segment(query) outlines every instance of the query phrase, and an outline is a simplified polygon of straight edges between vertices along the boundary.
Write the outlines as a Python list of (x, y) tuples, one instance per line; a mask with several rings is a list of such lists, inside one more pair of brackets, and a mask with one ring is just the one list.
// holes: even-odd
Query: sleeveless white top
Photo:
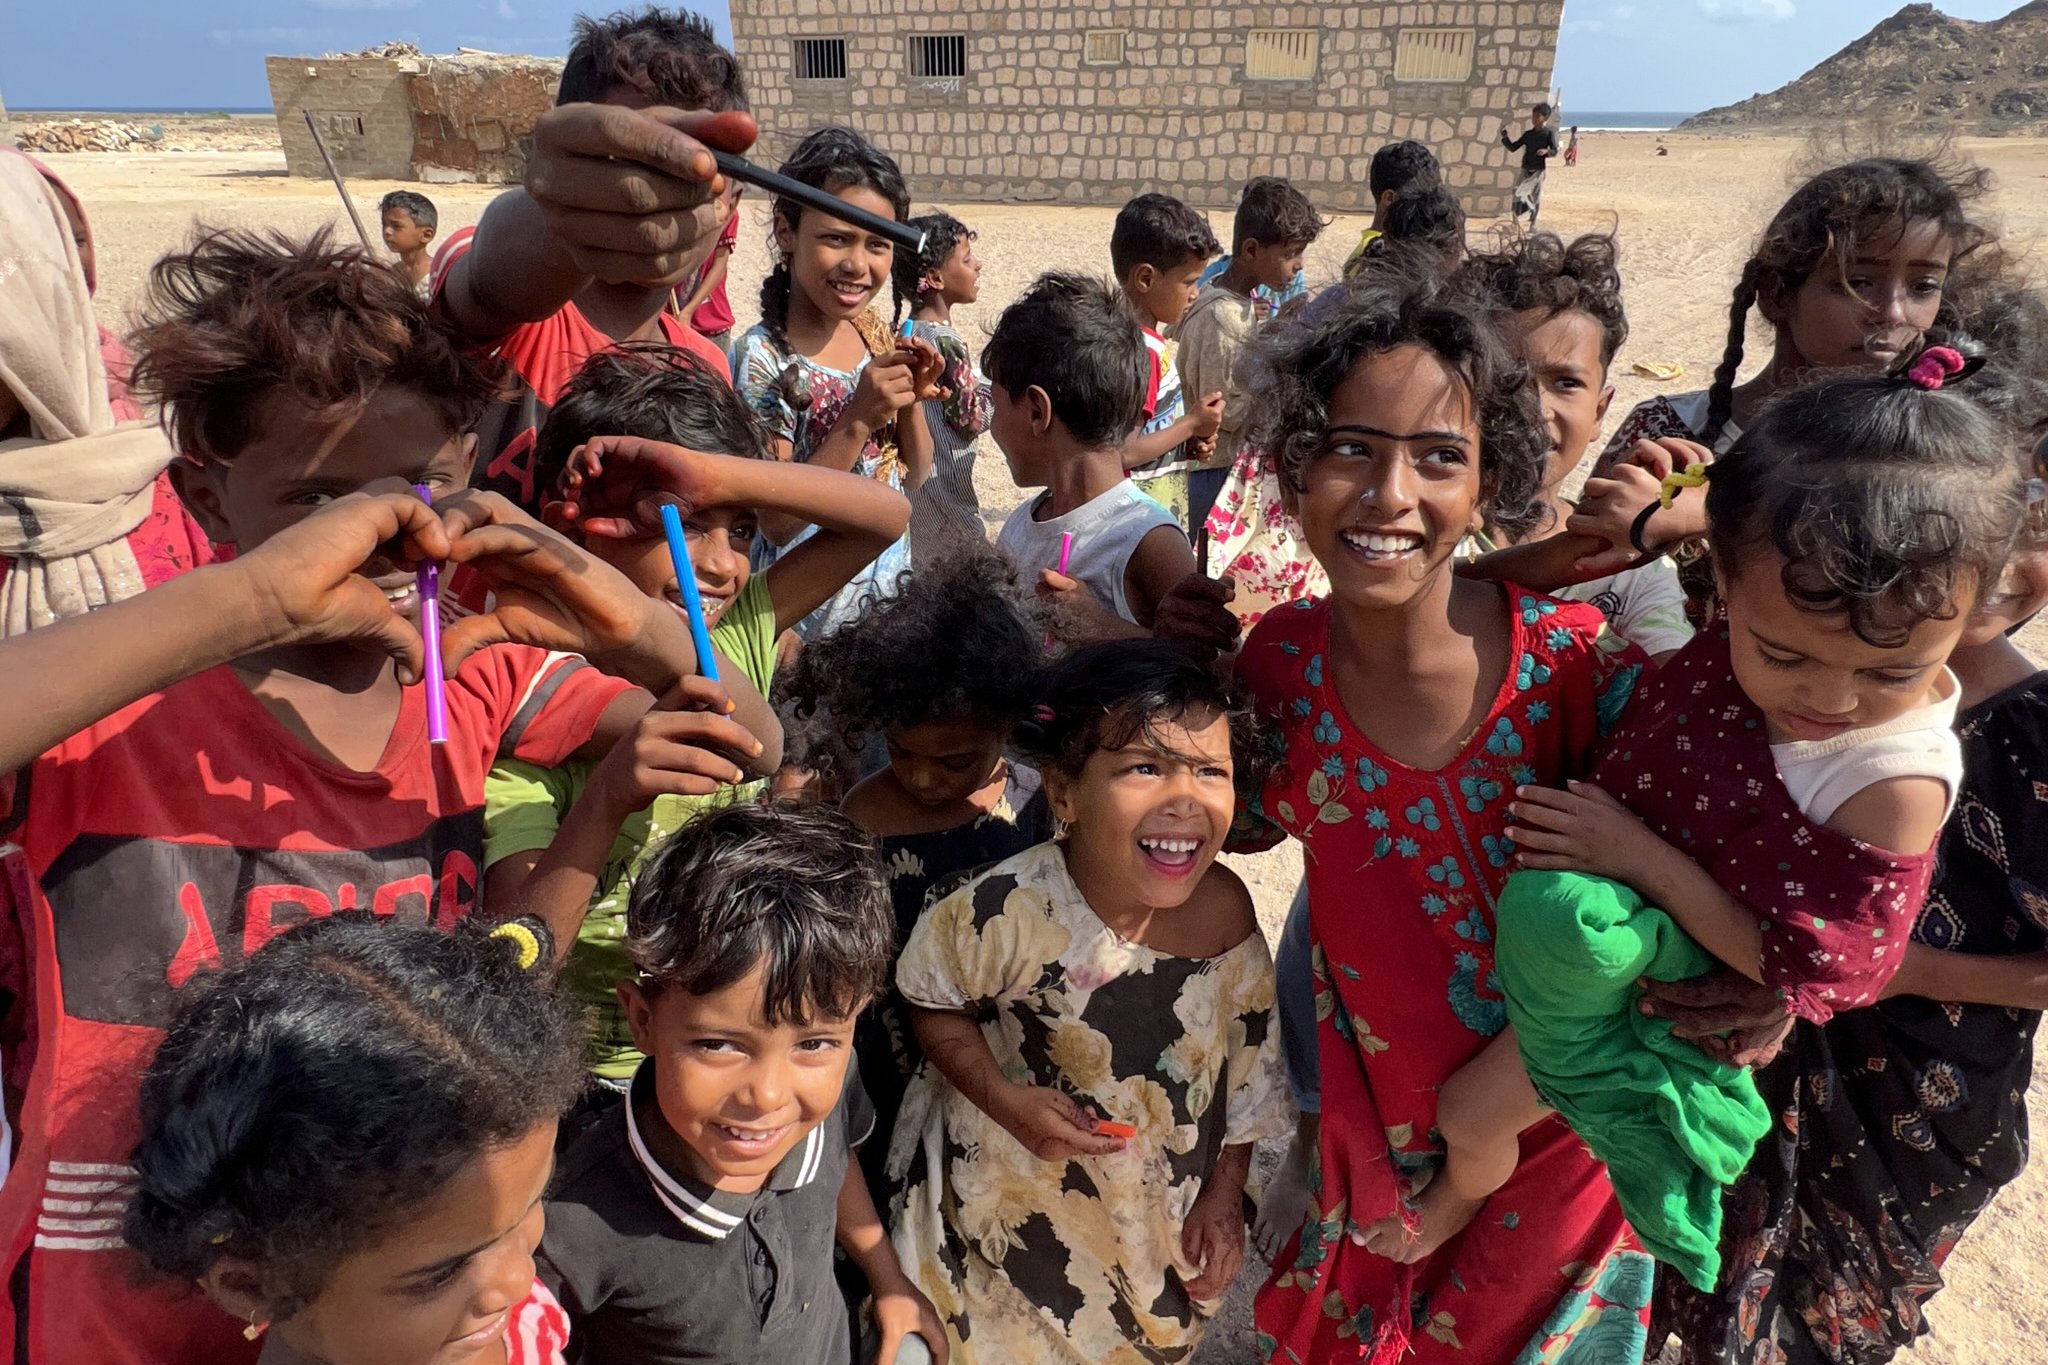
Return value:
[(1853, 729), (1825, 740), (1774, 744), (1770, 748), (1781, 778), (1800, 810), (1816, 823), (1825, 824), (1854, 794), (1879, 781), (1901, 777), (1932, 777), (1948, 784), (1948, 805), (1944, 820), (1953, 812), (1963, 772), (1961, 745), (1954, 729), (1961, 690), (1956, 676), (1945, 667), (1935, 700), (1882, 725)]
[(1033, 516), (1050, 495), (1043, 493), (1027, 501), (1008, 517), (997, 540), (1028, 583), (1036, 584), (1038, 570), (1058, 568), (1063, 534), (1071, 532), (1074, 538), (1066, 574), (1087, 586), (1099, 602), (1118, 616), (1137, 625), (1126, 593), (1126, 569), (1139, 543), (1157, 527), (1180, 525), (1173, 514), (1127, 479), (1064, 516), (1034, 521)]

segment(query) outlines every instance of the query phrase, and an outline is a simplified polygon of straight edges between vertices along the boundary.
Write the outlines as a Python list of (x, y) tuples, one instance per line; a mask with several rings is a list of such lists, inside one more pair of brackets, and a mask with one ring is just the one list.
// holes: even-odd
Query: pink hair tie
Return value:
[(1052, 724), (1055, 719), (1055, 712), (1052, 706), (1041, 704), (1034, 707), (1032, 714), (1035, 721), (1042, 724)]
[(1964, 356), (1955, 349), (1945, 346), (1931, 346), (1923, 351), (1906, 373), (1907, 379), (1925, 390), (1934, 391), (1940, 390), (1947, 380), (1961, 374), (1966, 364)]

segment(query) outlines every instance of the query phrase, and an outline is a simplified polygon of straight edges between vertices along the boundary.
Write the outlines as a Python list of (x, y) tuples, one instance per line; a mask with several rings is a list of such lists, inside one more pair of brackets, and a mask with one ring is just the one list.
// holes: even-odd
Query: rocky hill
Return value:
[(1909, 126), (1959, 126), (1986, 133), (2048, 132), (2048, 0), (2034, 0), (2000, 19), (1980, 22), (1951, 18), (1925, 2), (1910, 4), (1804, 75), (1773, 92), (1693, 116), (1679, 126), (1687, 130), (1805, 130), (1845, 121), (1879, 118)]

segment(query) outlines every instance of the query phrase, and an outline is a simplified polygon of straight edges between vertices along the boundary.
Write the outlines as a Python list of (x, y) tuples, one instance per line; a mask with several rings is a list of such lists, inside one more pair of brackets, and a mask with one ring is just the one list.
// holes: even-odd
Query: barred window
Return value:
[(1096, 29), (1086, 31), (1084, 42), (1083, 61), (1085, 65), (1116, 65), (1124, 62), (1125, 56), (1127, 29)]
[(1245, 76), (1248, 80), (1312, 80), (1316, 74), (1320, 34), (1314, 29), (1253, 29), (1247, 34)]
[(1474, 68), (1475, 30), (1454, 28), (1425, 29), (1410, 28), (1399, 31), (1396, 42), (1394, 80), (1408, 82), (1463, 82), (1470, 78)]
[(822, 38), (818, 39), (796, 39), (793, 43), (793, 75), (797, 81), (842, 81), (848, 78), (847, 41), (843, 38)]
[(909, 73), (913, 78), (936, 79), (965, 77), (966, 71), (966, 35), (919, 35), (908, 38)]

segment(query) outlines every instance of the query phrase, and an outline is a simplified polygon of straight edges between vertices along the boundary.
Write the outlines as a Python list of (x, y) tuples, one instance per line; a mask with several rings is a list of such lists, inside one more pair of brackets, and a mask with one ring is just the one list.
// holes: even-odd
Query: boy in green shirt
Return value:
[[(638, 343), (594, 356), (565, 390), (540, 429), (535, 452), (537, 487), (548, 491), (542, 519), (624, 573), (643, 592), (683, 608), (658, 509), (663, 501), (681, 504), (689, 553), (722, 671), (738, 671), (764, 691), (772, 685), (778, 636), (833, 595), (905, 532), (909, 501), (877, 481), (821, 467), (773, 461), (751, 411), (725, 381), (687, 351)], [(685, 709), (691, 684), (686, 682), (654, 708), (606, 760), (547, 769), (509, 760), (494, 766), (486, 782), (485, 896), (497, 912), (541, 916), (570, 948), (563, 985), (590, 1020), (592, 1072), (617, 1088), (629, 1081), (639, 1061), (615, 989), (634, 974), (624, 940), (626, 905), (634, 875), (659, 844), (702, 810), (737, 799), (738, 772), (724, 785), (704, 777), (701, 751), (683, 752), (701, 720)], [(782, 512), (819, 525), (819, 532), (755, 577), (748, 562), (760, 511)]]

